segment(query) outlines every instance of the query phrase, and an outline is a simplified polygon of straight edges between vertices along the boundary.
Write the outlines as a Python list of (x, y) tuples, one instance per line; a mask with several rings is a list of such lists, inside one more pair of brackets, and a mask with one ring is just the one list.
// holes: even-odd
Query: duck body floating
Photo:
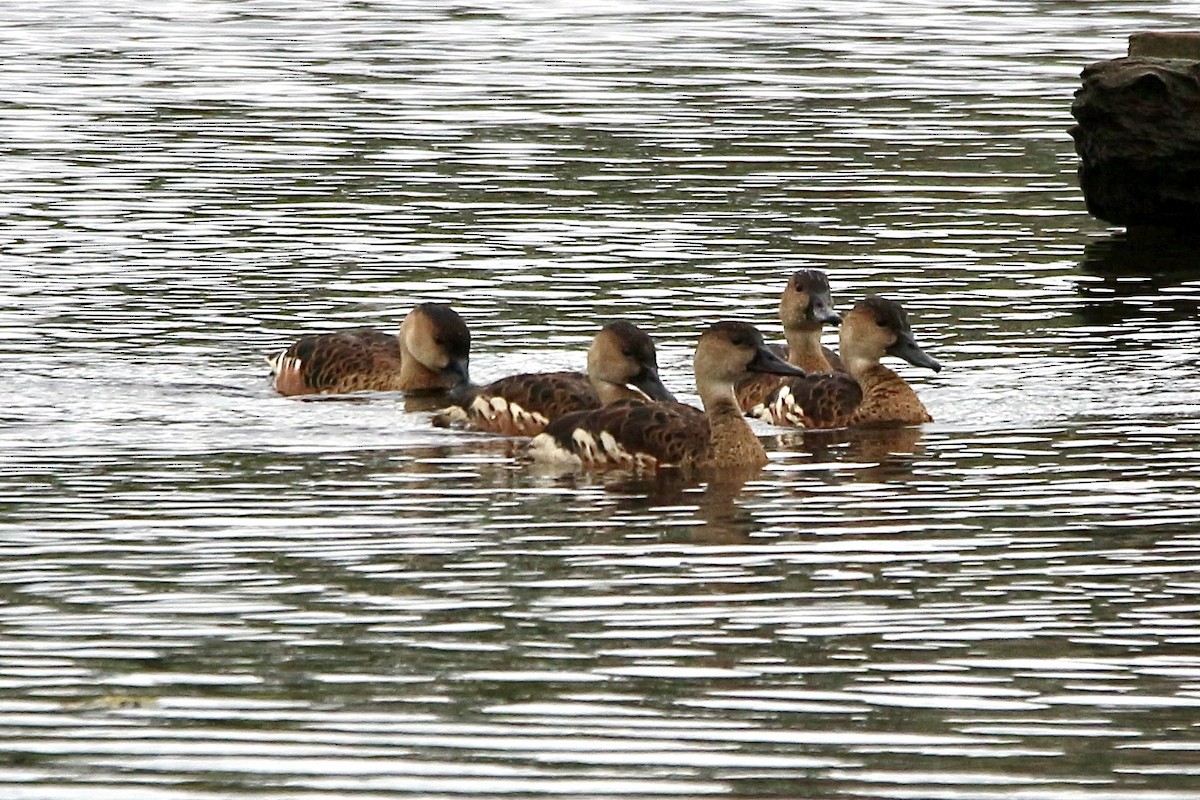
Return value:
[(470, 333), (464, 321), (448, 304), (426, 303), (417, 306), (404, 318), (396, 335), (368, 328), (356, 328), (330, 333), (304, 335), (286, 349), (267, 358), (275, 390), (284, 396), (344, 393), (369, 390), (426, 393), (446, 391), (469, 381)]
[(614, 321), (604, 326), (589, 347), (586, 372), (525, 373), (506, 377), (484, 386), (463, 386), (453, 392), (454, 404), (434, 416), (434, 425), (460, 427), (512, 436), (533, 436), (542, 432), (550, 421), (572, 412), (594, 409), (625, 399), (675, 400), (659, 378), (655, 346), (650, 336), (636, 326), (626, 321)]
[(682, 467), (699, 469), (758, 468), (768, 463), (763, 445), (747, 424), (734, 392), (734, 384), (748, 373), (759, 372), (803, 377), (804, 372), (782, 360), (766, 346), (760, 333), (751, 324), (739, 322), (718, 322), (705, 331), (698, 343), (694, 363), (697, 386), (704, 410), (676, 402), (651, 402), (643, 400), (621, 400), (599, 409), (570, 413), (550, 423), (530, 444), (529, 455), (534, 461), (577, 469)]
[(914, 365), (940, 371), (941, 364), (924, 352), (916, 342), (904, 310), (898, 303), (878, 296), (869, 296), (855, 305), (843, 320), (839, 337), (839, 351), (847, 372), (828, 372), (787, 379), (757, 406), (750, 410), (749, 415), (774, 425), (813, 428), (838, 428), (851, 426), (885, 424), (916, 425), (934, 420), (910, 385), (897, 373), (881, 363), (882, 356), (888, 355), (900, 358)]

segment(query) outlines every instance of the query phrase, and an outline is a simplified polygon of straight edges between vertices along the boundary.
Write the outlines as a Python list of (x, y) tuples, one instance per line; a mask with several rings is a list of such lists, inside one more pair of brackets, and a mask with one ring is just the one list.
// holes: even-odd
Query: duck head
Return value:
[(469, 382), (469, 367), (470, 333), (463, 319), (447, 304), (425, 303), (415, 307), (406, 318), (401, 328), (402, 347), (427, 369), (441, 376), (449, 389)]
[(588, 375), (592, 380), (624, 387), (631, 387), (651, 400), (660, 401), (674, 401), (674, 396), (665, 386), (659, 377), (655, 345), (650, 336), (633, 324), (625, 321), (614, 321), (604, 326), (595, 338), (588, 352)]

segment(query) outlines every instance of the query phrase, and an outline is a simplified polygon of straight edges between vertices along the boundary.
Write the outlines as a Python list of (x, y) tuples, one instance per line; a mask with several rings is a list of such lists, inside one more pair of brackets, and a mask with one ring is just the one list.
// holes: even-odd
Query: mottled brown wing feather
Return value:
[(351, 391), (359, 389), (373, 389), (388, 390), (399, 375), (401, 355), (396, 335), (370, 329), (362, 328), (331, 333), (302, 336), (284, 352), (284, 362), (291, 362), (304, 386), (311, 392), (333, 391)]
[(782, 384), (784, 380), (783, 376), (765, 373), (749, 373), (737, 381), (734, 388), (739, 407), (744, 411), (748, 411), (766, 401)]
[(683, 464), (703, 461), (707, 457), (710, 441), (708, 420), (700, 409), (678, 403), (656, 403), (637, 400), (621, 400), (599, 409), (569, 414), (551, 423), (546, 430), (562, 448), (580, 455), (580, 448), (574, 438), (575, 431), (582, 429), (598, 442), (603, 433), (608, 433), (628, 454), (650, 456), (660, 464)]
[(510, 403), (516, 403), (529, 412), (537, 412), (551, 420), (571, 412), (600, 407), (600, 400), (586, 374), (573, 372), (523, 374), (506, 377), (480, 388), (475, 397), (502, 397)]
[(543, 430), (547, 422), (572, 412), (597, 408), (602, 404), (587, 375), (575, 372), (529, 373), (506, 377), (484, 386), (473, 388), (456, 398), (456, 403), (433, 417), (433, 424), (441, 426), (462, 425), (477, 430), (511, 436), (534, 436)]
[[(735, 393), (740, 408), (746, 412), (767, 401), (788, 379), (777, 375), (765, 373), (749, 373), (735, 383)], [(823, 355), (834, 372), (845, 373), (845, 368), (838, 354), (829, 348), (822, 346)], [(771, 351), (787, 360), (789, 349), (783, 345), (767, 345)]]
[(858, 383), (846, 373), (819, 373), (800, 378), (789, 378), (764, 402), (769, 406), (778, 401), (779, 394), (785, 390), (789, 391), (794, 402), (803, 409), (805, 427), (818, 428), (838, 428), (850, 424), (852, 416), (863, 400), (863, 392)]

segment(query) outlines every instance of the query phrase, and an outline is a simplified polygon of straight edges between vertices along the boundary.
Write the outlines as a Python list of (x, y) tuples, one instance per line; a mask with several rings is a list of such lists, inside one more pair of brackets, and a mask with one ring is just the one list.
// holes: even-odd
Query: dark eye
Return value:
[(434, 340), (435, 345), (439, 346), (440, 347), (444, 345), (444, 341), (443, 339), (439, 337), (435, 337)]
[(629, 358), (635, 358), (636, 354), (632, 348), (626, 348), (622, 350), (622, 356)]

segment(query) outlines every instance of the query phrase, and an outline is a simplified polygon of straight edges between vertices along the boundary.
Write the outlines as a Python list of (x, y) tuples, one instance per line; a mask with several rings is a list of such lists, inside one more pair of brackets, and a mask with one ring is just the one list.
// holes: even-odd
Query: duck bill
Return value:
[(449, 362), (446, 367), (441, 370), (441, 374), (450, 381), (452, 387), (457, 387), (470, 384), (468, 359), (464, 358), (462, 359), (454, 359)]
[(812, 299), (810, 306), (810, 314), (813, 321), (820, 324), (840, 325), (842, 318), (833, 308), (831, 299), (827, 296), (818, 296)]
[(901, 338), (885, 351), (890, 355), (900, 358), (915, 366), (928, 368), (938, 373), (942, 368), (939, 362), (927, 354), (910, 338)]
[(746, 367), (747, 371), (752, 372), (768, 373), (789, 376), (804, 377), (807, 373), (803, 370), (788, 363), (764, 346), (759, 346), (756, 351), (755, 357)]
[(665, 386), (655, 370), (647, 368), (637, 377), (630, 382), (632, 386), (647, 396), (650, 400), (662, 402), (675, 402), (675, 397)]

